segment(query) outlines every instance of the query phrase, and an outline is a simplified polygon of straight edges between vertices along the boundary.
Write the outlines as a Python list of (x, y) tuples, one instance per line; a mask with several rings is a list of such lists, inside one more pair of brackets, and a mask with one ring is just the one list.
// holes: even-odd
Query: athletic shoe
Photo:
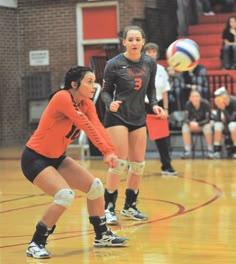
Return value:
[(130, 208), (126, 209), (123, 208), (121, 212), (122, 215), (131, 219), (138, 220), (147, 220), (148, 218), (148, 216), (143, 214), (143, 213), (140, 212), (137, 208), (129, 207)]
[(232, 158), (235, 159), (236, 159), (236, 153), (234, 153), (233, 155), (232, 153)]
[(192, 157), (192, 155), (190, 151), (185, 151), (182, 156), (182, 159), (191, 159)]
[(214, 16), (216, 14), (212, 11), (208, 11), (210, 12), (204, 12), (203, 15), (206, 16)]
[(39, 259), (43, 259), (50, 258), (51, 253), (47, 251), (48, 250), (44, 247), (46, 246), (36, 244), (35, 242), (31, 242), (29, 245), (27, 251), (26, 249), (26, 254), (27, 256)]
[(118, 224), (119, 219), (118, 218), (116, 215), (115, 211), (111, 211), (108, 209), (106, 209), (105, 212), (106, 220), (106, 224), (110, 225), (114, 225)]
[(161, 171), (161, 174), (164, 175), (175, 176), (179, 174), (171, 167), (172, 168), (168, 168), (166, 169)]
[(108, 230), (107, 231), (103, 233), (101, 238), (95, 238), (94, 243), (94, 247), (120, 247), (126, 244), (128, 240), (127, 238), (123, 238), (119, 237), (112, 232), (113, 231)]
[(215, 156), (213, 151), (208, 151), (207, 156), (209, 159), (213, 159)]
[(215, 152), (214, 155), (215, 160), (216, 159), (220, 159), (221, 157), (221, 153), (219, 152)]

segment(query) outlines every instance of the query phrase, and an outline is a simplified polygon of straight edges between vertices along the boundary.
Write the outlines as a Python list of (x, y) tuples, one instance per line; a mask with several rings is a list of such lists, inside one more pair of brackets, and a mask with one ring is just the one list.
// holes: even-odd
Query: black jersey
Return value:
[(196, 109), (192, 103), (191, 101), (187, 101), (185, 107), (185, 118), (184, 122), (186, 123), (190, 123), (191, 121), (195, 121), (200, 125), (198, 126), (202, 126), (210, 122), (210, 114), (211, 110), (210, 109), (210, 105), (208, 101), (204, 99), (201, 99), (199, 108)]
[(225, 123), (234, 122), (236, 121), (236, 96), (230, 96), (230, 102), (228, 106), (226, 106), (224, 110), (217, 109), (216, 121), (222, 121), (222, 112), (224, 116), (224, 119)]
[(141, 125), (145, 124), (146, 115), (145, 108), (145, 94), (148, 98), (151, 106), (157, 105), (155, 86), (155, 77), (157, 68), (155, 60), (149, 56), (144, 54), (141, 55), (140, 61), (136, 62), (131, 61), (124, 56), (124, 54), (119, 54), (107, 62), (104, 72), (102, 99), (106, 106), (106, 111), (109, 111), (109, 108), (112, 101), (121, 100), (122, 102), (117, 112), (110, 112), (125, 123), (129, 125)]

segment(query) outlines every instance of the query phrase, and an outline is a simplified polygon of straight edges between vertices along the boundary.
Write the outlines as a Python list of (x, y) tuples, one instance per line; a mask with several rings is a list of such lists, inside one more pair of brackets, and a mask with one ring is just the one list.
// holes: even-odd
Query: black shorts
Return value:
[(121, 125), (127, 127), (129, 132), (131, 132), (142, 127), (144, 127), (146, 126), (145, 122), (143, 125), (131, 125), (126, 123), (114, 115), (109, 112), (105, 112), (104, 119), (104, 127), (107, 128), (114, 126), (118, 126)]
[(26, 178), (32, 183), (37, 176), (37, 175), (47, 167), (52, 166), (57, 169), (62, 162), (66, 156), (67, 155), (62, 155), (58, 158), (48, 158), (39, 154), (31, 149), (27, 147), (23, 151), (21, 159), (21, 165), (22, 171)]

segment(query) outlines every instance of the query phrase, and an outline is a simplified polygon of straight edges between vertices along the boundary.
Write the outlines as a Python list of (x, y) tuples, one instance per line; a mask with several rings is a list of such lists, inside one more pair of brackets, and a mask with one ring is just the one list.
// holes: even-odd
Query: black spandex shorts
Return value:
[(143, 125), (138, 125), (138, 126), (127, 124), (117, 117), (109, 112), (105, 112), (104, 119), (104, 127), (107, 128), (114, 126), (122, 125), (123, 126), (127, 127), (129, 132), (131, 132), (142, 127), (144, 127), (146, 126), (145, 122)]
[(52, 166), (57, 169), (66, 156), (67, 155), (62, 155), (58, 158), (48, 158), (41, 155), (37, 153), (31, 149), (27, 147), (23, 151), (21, 159), (21, 165), (22, 171), (26, 178), (32, 183), (39, 173), (47, 167)]

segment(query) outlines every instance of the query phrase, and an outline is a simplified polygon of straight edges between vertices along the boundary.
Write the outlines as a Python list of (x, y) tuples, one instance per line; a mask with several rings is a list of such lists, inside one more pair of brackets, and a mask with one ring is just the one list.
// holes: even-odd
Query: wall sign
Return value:
[(42, 66), (49, 65), (49, 51), (47, 50), (37, 50), (33, 51), (30, 51), (29, 54), (30, 66)]

